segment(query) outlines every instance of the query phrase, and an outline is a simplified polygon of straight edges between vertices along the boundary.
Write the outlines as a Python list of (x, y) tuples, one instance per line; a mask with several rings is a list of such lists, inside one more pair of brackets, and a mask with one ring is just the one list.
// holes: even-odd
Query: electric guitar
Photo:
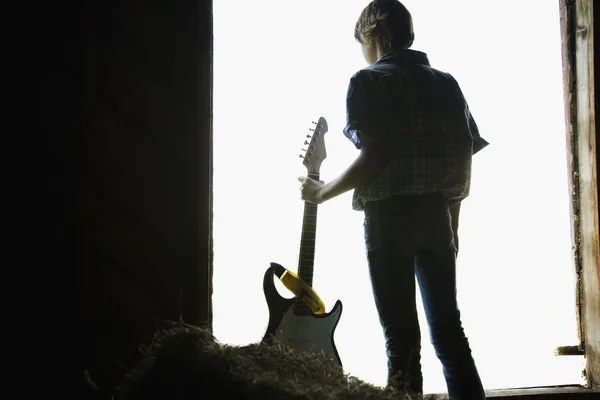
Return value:
[[(297, 350), (322, 354), (341, 366), (342, 364), (334, 342), (334, 333), (342, 313), (342, 303), (338, 299), (330, 313), (326, 312), (324, 303), (312, 287), (313, 279), (317, 214), (317, 205), (305, 201), (301, 238), (298, 270), (297, 274), (276, 263), (271, 263), (264, 276), (263, 288), (269, 311), (269, 321), (263, 342), (272, 343), (274, 338), (279, 342)], [(311, 179), (319, 180), (321, 163), (326, 157), (324, 136), (328, 129), (327, 122), (322, 116), (315, 124), (312, 135), (307, 135), (305, 155), (300, 155)], [(274, 284), (275, 276), (296, 296), (289, 299), (280, 296)]]

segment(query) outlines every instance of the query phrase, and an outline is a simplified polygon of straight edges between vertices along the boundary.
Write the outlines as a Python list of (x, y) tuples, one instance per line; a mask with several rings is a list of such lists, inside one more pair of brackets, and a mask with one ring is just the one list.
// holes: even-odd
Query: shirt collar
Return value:
[(381, 62), (383, 63), (388, 62), (394, 60), (398, 61), (424, 65), (430, 66), (427, 54), (423, 52), (418, 51), (409, 49), (406, 49), (400, 52), (393, 52), (387, 53), (380, 58), (377, 63)]

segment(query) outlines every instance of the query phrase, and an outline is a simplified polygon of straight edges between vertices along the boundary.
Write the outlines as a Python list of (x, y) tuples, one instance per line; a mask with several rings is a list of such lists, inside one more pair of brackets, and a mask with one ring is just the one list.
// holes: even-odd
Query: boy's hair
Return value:
[(373, 0), (363, 9), (355, 26), (354, 37), (360, 44), (371, 43), (377, 38), (381, 38), (383, 46), (392, 49), (407, 49), (413, 44), (414, 36), (412, 17), (410, 13), (400, 1), (396, 0)]

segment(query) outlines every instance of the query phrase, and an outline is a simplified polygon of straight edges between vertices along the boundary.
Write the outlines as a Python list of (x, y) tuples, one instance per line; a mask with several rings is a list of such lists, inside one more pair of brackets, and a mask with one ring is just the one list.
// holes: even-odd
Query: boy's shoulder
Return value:
[(424, 73), (415, 74), (421, 79), (430, 79), (438, 81), (442, 80), (458, 84), (451, 73), (432, 67), (426, 53), (414, 50), (406, 50), (403, 52), (384, 55), (376, 62), (357, 71), (352, 75), (351, 80), (368, 81), (380, 81), (387, 76), (393, 76), (416, 77), (413, 71), (420, 71)]

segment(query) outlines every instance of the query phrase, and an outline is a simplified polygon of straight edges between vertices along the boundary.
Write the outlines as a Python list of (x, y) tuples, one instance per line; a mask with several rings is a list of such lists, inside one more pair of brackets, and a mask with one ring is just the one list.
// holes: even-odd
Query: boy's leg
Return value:
[(412, 215), (411, 210), (404, 207), (408, 200), (400, 199), (390, 199), (369, 204), (365, 211), (365, 239), (370, 276), (375, 303), (386, 342), (386, 347), (388, 358), (388, 386), (421, 394), (423, 380), (421, 372), (420, 356), (421, 340), (415, 296), (414, 247), (412, 240), (415, 236), (411, 229), (413, 224), (405, 214)]
[(416, 266), (416, 274), (422, 296), (425, 311), (429, 327), (431, 341), (438, 357), (442, 363), (450, 399), (457, 400), (467, 399), (472, 400), (485, 399), (483, 387), (466, 337), (461, 322), (456, 293), (456, 266), (454, 250), (451, 245), (437, 250), (423, 251), (417, 255)]
[(367, 252), (372, 287), (375, 303), (386, 342), (386, 349), (388, 360), (388, 386), (416, 393), (422, 393), (423, 381), (420, 360), (421, 339), (415, 299), (414, 257), (408, 257), (401, 259), (394, 259), (393, 255), (383, 250)]

